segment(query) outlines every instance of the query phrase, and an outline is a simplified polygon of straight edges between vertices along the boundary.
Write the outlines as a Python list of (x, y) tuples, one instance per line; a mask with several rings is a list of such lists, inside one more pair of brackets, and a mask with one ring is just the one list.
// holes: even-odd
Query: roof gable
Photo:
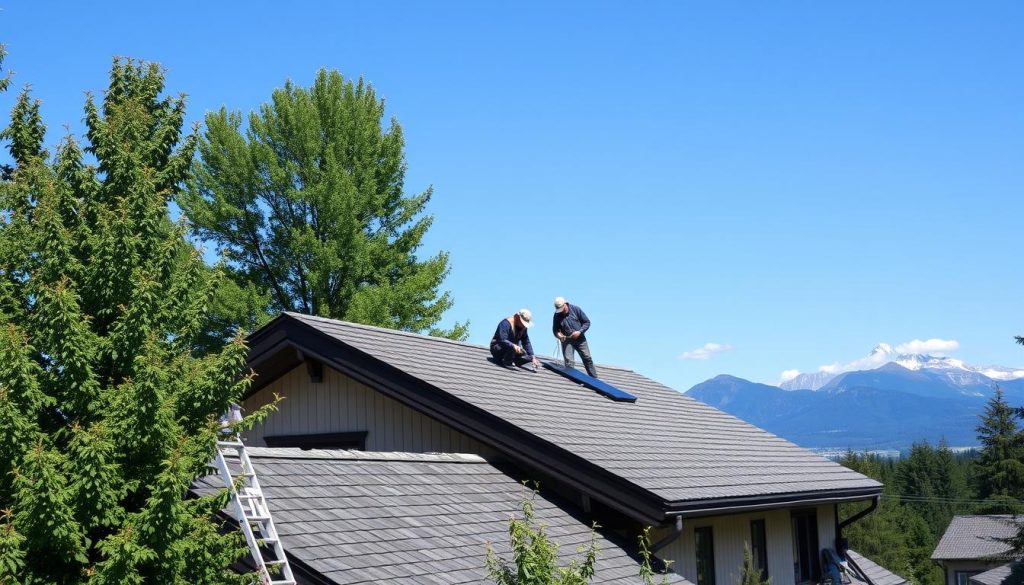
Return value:
[[(602, 366), (602, 379), (638, 397), (635, 403), (615, 402), (544, 369), (536, 373), (503, 369), (490, 362), (487, 347), (296, 314), (284, 314), (251, 338), (254, 353), (268, 352), (288, 338), (302, 351), (311, 353), (347, 373), (361, 373), (354, 370), (379, 370), (368, 382), (382, 384), (384, 374), (401, 377), (394, 385), (417, 385), (420, 393), (403, 397), (415, 407), (426, 408), (434, 400), (455, 417), (475, 414), (481, 417), (468, 432), (483, 435), (509, 454), (547, 460), (548, 467), (571, 465), (577, 469), (607, 475), (611, 486), (626, 491), (608, 497), (619, 501), (629, 491), (658, 504), (663, 513), (731, 505), (755, 505), (798, 498), (863, 498), (879, 493), (879, 483), (627, 369)], [(537, 451), (526, 454), (524, 445)], [(524, 444), (507, 444), (514, 438)], [(282, 335), (274, 330), (291, 328)]]

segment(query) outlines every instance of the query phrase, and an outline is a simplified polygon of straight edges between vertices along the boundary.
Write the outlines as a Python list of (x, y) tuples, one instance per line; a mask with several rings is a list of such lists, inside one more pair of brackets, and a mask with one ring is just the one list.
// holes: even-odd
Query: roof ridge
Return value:
[[(434, 336), (421, 334), (402, 330), (364, 324), (289, 311), (282, 313), (301, 321), (311, 320), (382, 333), (431, 341), (481, 349), (489, 351), (489, 346)], [(600, 367), (629, 372), (636, 372), (632, 368), (604, 363), (594, 362)], [(541, 356), (537, 358), (559, 360), (559, 356)]]
[(959, 514), (954, 516), (956, 518), (980, 518), (1003, 519), (1012, 519), (1020, 515), (1006, 514)]
[(263, 458), (290, 459), (340, 460), (361, 461), (394, 461), (417, 462), (469, 463), (476, 464), (487, 463), (486, 459), (474, 454), (451, 453), (378, 452), (351, 450), (329, 449), (313, 449), (305, 450), (297, 448), (271, 447), (247, 447), (247, 452), (250, 457)]

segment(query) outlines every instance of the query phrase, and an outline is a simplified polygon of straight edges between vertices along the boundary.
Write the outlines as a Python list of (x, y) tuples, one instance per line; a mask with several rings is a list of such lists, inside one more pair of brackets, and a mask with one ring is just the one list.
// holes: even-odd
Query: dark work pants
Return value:
[(532, 358), (529, 358), (524, 355), (517, 355), (512, 346), (504, 347), (498, 344), (491, 344), (490, 349), (493, 358), (501, 365), (506, 366), (510, 366), (514, 365), (519, 366), (532, 362)]
[(597, 378), (598, 376), (597, 371), (592, 359), (588, 344), (585, 338), (580, 337), (576, 340), (567, 340), (562, 342), (562, 349), (564, 361), (566, 367), (575, 367), (574, 350), (579, 353), (588, 374), (592, 377)]

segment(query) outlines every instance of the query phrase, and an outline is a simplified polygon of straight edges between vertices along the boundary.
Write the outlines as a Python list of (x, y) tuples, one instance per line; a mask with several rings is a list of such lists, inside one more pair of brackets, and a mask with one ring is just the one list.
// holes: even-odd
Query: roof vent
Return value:
[(635, 403), (638, 397), (621, 390), (599, 379), (590, 376), (573, 368), (566, 367), (550, 361), (543, 361), (543, 366), (575, 382), (593, 390), (615, 401)]

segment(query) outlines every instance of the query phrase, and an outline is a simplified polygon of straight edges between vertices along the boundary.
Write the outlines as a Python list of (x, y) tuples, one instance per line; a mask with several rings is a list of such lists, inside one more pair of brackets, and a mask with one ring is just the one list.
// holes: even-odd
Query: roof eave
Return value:
[(681, 516), (685, 518), (751, 512), (761, 510), (807, 506), (834, 503), (852, 502), (867, 500), (881, 495), (883, 489), (879, 487), (855, 488), (840, 490), (826, 490), (786, 493), (758, 496), (743, 496), (723, 498), (711, 500), (681, 500), (666, 503), (667, 517)]
[(533, 467), (644, 524), (660, 525), (672, 522), (675, 516), (692, 517), (738, 513), (774, 508), (863, 500), (881, 495), (881, 486), (855, 489), (810, 491), (759, 496), (742, 496), (713, 499), (666, 501), (652, 492), (618, 476), (595, 464), (456, 397), (335, 338), (285, 312), (248, 337), (250, 349), (248, 365), (259, 374), (246, 396), (250, 396), (308, 358), (318, 360), (421, 413), (440, 421), (502, 453), (513, 462), (528, 467)]

